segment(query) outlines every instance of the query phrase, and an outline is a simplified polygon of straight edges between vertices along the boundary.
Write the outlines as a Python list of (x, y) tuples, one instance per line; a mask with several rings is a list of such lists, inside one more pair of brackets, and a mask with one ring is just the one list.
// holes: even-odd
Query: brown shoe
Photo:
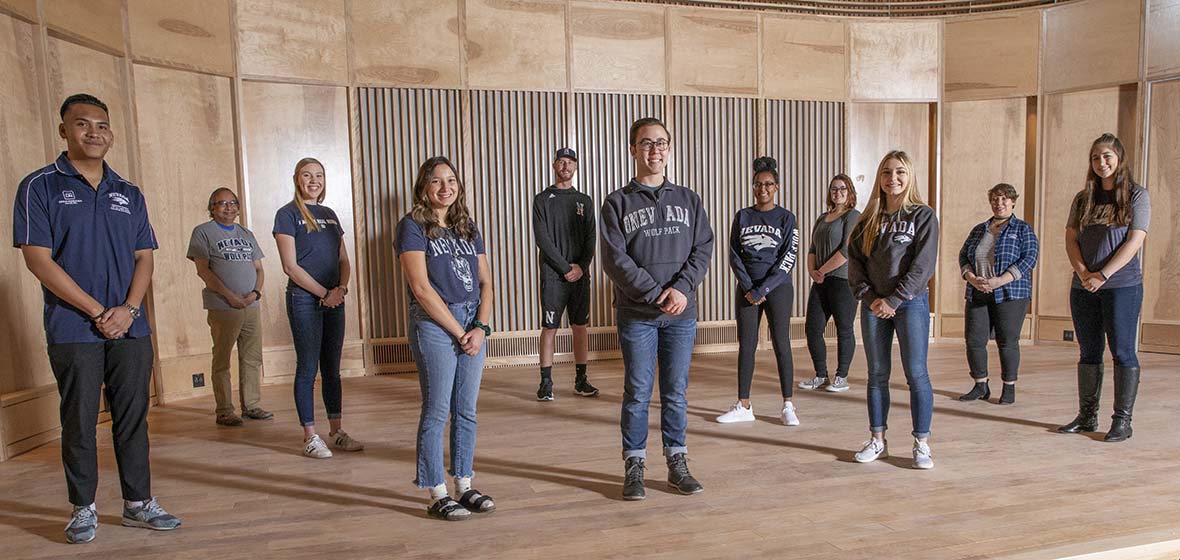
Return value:
[(216, 424), (224, 426), (241, 426), (243, 422), (242, 418), (233, 413), (225, 413), (223, 414), (218, 414), (216, 418)]
[(270, 412), (257, 407), (246, 410), (244, 410), (242, 416), (245, 418), (257, 420), (265, 420), (272, 419), (274, 415)]

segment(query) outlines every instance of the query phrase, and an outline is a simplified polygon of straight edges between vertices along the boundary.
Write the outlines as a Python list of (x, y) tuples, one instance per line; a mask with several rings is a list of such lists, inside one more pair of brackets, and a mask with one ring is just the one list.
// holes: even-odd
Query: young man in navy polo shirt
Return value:
[(14, 246), (21, 249), (27, 267), (43, 285), (45, 327), (51, 366), (59, 388), (62, 455), (70, 501), (75, 509), (65, 532), (69, 543), (85, 543), (94, 539), (98, 519), (94, 502), (97, 485), (96, 427), (102, 386), (110, 408), (114, 446), (124, 501), (122, 525), (168, 531), (180, 526), (180, 520), (164, 511), (151, 494), (147, 418), (153, 351), (148, 323), (140, 308), (151, 279), (156, 242), (141, 190), (108, 167), (103, 160), (114, 141), (106, 105), (92, 95), (74, 94), (61, 105), (59, 132), (69, 148), (53, 163), (29, 175), (20, 184), (14, 206)]

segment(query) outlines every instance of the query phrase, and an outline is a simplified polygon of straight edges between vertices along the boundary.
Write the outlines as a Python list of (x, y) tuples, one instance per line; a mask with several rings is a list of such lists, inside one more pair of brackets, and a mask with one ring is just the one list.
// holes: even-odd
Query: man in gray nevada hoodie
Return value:
[(671, 136), (664, 124), (654, 117), (635, 121), (629, 131), (630, 155), (635, 159), (636, 175), (627, 185), (607, 195), (602, 208), (602, 266), (612, 281), (618, 336), (625, 369), (625, 387), (620, 421), (625, 465), (624, 500), (644, 500), (644, 476), (649, 405), (658, 359), (660, 392), (662, 444), (669, 471), (667, 484), (684, 494), (694, 494), (704, 490), (687, 469), (685, 434), (687, 425), (686, 398), (689, 368), (696, 331), (696, 292), (710, 264), (714, 237), (699, 195), (689, 189), (672, 183), (663, 176), (671, 148)]

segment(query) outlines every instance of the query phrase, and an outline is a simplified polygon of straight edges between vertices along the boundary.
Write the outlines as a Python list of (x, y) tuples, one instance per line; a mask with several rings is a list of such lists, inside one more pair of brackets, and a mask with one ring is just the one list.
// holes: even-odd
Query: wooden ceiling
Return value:
[(1071, 0), (908, 0), (904, 1), (884, 0), (822, 0), (818, 1), (802, 0), (623, 0), (640, 3), (757, 10), (816, 15), (864, 17), (932, 17), (983, 13), (1059, 4)]

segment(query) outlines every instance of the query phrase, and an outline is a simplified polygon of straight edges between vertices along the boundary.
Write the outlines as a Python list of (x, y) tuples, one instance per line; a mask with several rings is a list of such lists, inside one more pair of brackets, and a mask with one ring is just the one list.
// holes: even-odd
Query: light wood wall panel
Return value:
[(847, 84), (848, 50), (846, 46), (846, 24), (837, 20), (811, 20), (766, 15), (762, 19), (762, 94), (768, 97), (791, 99), (835, 100), (840, 101), (847, 99)]
[(37, 0), (0, 0), (0, 10), (6, 10), (15, 15), (28, 21), (33, 22), (39, 22), (37, 4)]
[(674, 142), (669, 177), (672, 181), (695, 191), (701, 198), (713, 229), (714, 241), (712, 260), (703, 283), (697, 289), (698, 321), (731, 321), (735, 319), (734, 304), (736, 281), (728, 265), (729, 229), (736, 211), (752, 204), (752, 166), (757, 154), (756, 101), (750, 99), (692, 96), (678, 96), (673, 98), (674, 107), (672, 129)]
[(999, 14), (976, 18), (947, 20), (944, 29), (944, 59), (945, 101), (955, 101), (1032, 96), (1037, 94), (1042, 15), (1038, 10), (1007, 14)]
[(473, 218), (481, 228), (497, 291), (495, 306), (496, 328), (501, 331), (532, 331), (540, 328), (539, 273), (531, 210), (534, 196), (553, 183), (552, 158), (557, 149), (566, 145), (566, 97), (560, 93), (475, 91), (470, 93), (473, 160), (467, 171), (460, 169), (466, 180)]
[(855, 183), (858, 195), (858, 208), (863, 210), (869, 200), (876, 176), (876, 171), (882, 157), (891, 150), (903, 150), (910, 156), (917, 170), (917, 179), (920, 183), (923, 196), (927, 203), (931, 203), (928, 194), (932, 179), (930, 171), (930, 105), (922, 103), (853, 103), (848, 105), (847, 130), (848, 154), (848, 173)]
[(849, 24), (850, 36), (850, 95), (853, 100), (935, 100), (939, 98), (940, 22), (911, 21), (873, 22), (855, 21)]
[[(609, 193), (626, 185), (634, 175), (634, 165), (628, 150), (628, 134), (630, 125), (639, 118), (650, 117), (665, 119), (664, 96), (654, 95), (593, 93), (575, 94), (577, 139), (575, 148), (579, 155), (579, 170), (574, 184), (594, 200), (594, 211), (600, 222), (601, 204)], [(592, 327), (614, 326), (614, 312), (612, 304), (612, 284), (602, 270), (601, 259), (596, 257), (591, 267), (592, 288), (590, 323)]]
[[(939, 270), (941, 274), (937, 312), (953, 315), (963, 315), (965, 282), (961, 276), (958, 260), (959, 251), (974, 226), (992, 216), (987, 193), (992, 186), (1002, 182), (1012, 184), (1021, 196), (1025, 196), (1026, 100), (1022, 98), (947, 103), (943, 108), (941, 218)], [(1035, 225), (1034, 217), (1026, 215), (1021, 209), (1026, 198), (1019, 198), (1015, 215)], [(950, 336), (944, 328), (942, 336)]]
[(345, 0), (250, 0), (236, 2), (237, 12), (239, 70), (243, 75), (288, 78), (322, 81), (343, 84), (349, 81)]
[(1149, 189), (1152, 209), (1152, 220), (1143, 255), (1144, 297), (1142, 312), (1143, 321), (1142, 342), (1144, 346), (1162, 347), (1174, 353), (1180, 353), (1180, 300), (1176, 294), (1180, 293), (1180, 246), (1177, 242), (1180, 237), (1180, 216), (1180, 79), (1166, 82), (1152, 84), (1148, 149), (1148, 171), (1144, 185)]
[(112, 52), (121, 54), (125, 52), (123, 19), (123, 0), (42, 0), (45, 22), (51, 29), (82, 40)]
[[(144, 163), (141, 184), (146, 196), (159, 244), (153, 278), (154, 328), (158, 356), (161, 363), (161, 391), (165, 396), (176, 391), (192, 389), (190, 374), (199, 371), (209, 373), (209, 363), (195, 370), (172, 367), (177, 358), (200, 356), (207, 361), (210, 355), (211, 340), (200, 296), (204, 283), (197, 277), (193, 263), (186, 258), (191, 231), (197, 225), (209, 220), (207, 208), (208, 197), (215, 188), (226, 187), (240, 193), (237, 177), (230, 78), (138, 65), (134, 72), (140, 157)], [(276, 253), (268, 253), (267, 257), (277, 259)], [(267, 231), (260, 231), (259, 238), (266, 236)]]
[(1086, 0), (1059, 5), (1046, 10), (1043, 88), (1049, 92), (1053, 92), (1134, 82), (1138, 79), (1140, 38), (1141, 0)]
[[(368, 274), (359, 280), (367, 292), (370, 333), (371, 339), (407, 337), (407, 287), (394, 250), (394, 240), (397, 223), (412, 209), (413, 190), (418, 168), (426, 159), (438, 155), (446, 156), (463, 171), (461, 133), (460, 92), (456, 90), (361, 88), (358, 93), (361, 176), (358, 181), (363, 198)], [(465, 184), (469, 184), (472, 176), (464, 176)]]
[(662, 93), (665, 89), (665, 8), (621, 3), (616, 4), (576, 1), (571, 3), (570, 23), (572, 34), (572, 86), (578, 90)]
[(460, 87), (462, 82), (458, 16), (459, 12), (458, 0), (401, 0), (395, 3), (384, 0), (351, 0), (349, 8), (354, 80), (360, 84), (447, 87)]
[(468, 85), (474, 88), (528, 90), (563, 90), (567, 88), (566, 42), (566, 2), (553, 0), (466, 0), (466, 46)]
[[(810, 245), (812, 229), (819, 216), (827, 210), (827, 188), (832, 177), (845, 171), (844, 160), (844, 103), (829, 102), (768, 100), (766, 104), (766, 154), (779, 160), (781, 190), (778, 203), (796, 214), (799, 226), (800, 240), (799, 256), (792, 276), (795, 292), (793, 315), (797, 317), (805, 316), (807, 298), (811, 283), (806, 271), (807, 251)], [(754, 193), (748, 190), (751, 203)]]
[[(265, 375), (267, 379), (294, 374), (294, 350), (285, 308), (285, 289), (287, 282), (272, 234), (276, 210), (292, 200), (294, 195), (293, 173), (295, 164), (304, 157), (314, 157), (324, 164), (326, 175), (326, 197), (324, 204), (336, 212), (345, 231), (345, 241), (353, 264), (356, 259), (348, 115), (346, 89), (341, 87), (248, 82), (243, 82), (241, 101), (243, 148), (247, 164), (245, 192), (249, 228), (254, 231), (267, 258), (263, 261), (267, 280), (262, 301)], [(357, 300), (358, 275), (354, 264), (350, 294), (345, 298), (347, 319), (343, 370), (357, 370), (363, 367)]]
[(177, 2), (169, 0), (127, 0), (127, 6), (131, 51), (134, 61), (201, 71), (228, 76), (234, 75), (233, 38), (231, 34), (231, 12), (229, 0), (206, 0), (199, 2)]
[[(1048, 95), (1045, 101), (1043, 170), (1042, 217), (1039, 232), (1042, 247), (1036, 307), (1041, 318), (1053, 317), (1070, 318), (1069, 293), (1072, 280), (1072, 270), (1064, 249), (1064, 232), (1070, 205), (1075, 195), (1083, 188), (1089, 164), (1089, 151), (1092, 141), (1106, 131), (1120, 135), (1128, 151), (1128, 161), (1135, 161), (1134, 124), (1135, 89), (1106, 88), (1097, 90)], [(1057, 329), (1046, 329), (1043, 320), (1037, 334), (1039, 339), (1062, 341), (1062, 333)]]
[[(42, 136), (50, 132), (50, 127), (43, 120), (42, 98), (38, 91), (38, 75), (34, 49), (37, 33), (33, 26), (7, 16), (0, 16), (0, 76), (0, 105), (5, 109), (0, 121), (0, 200), (9, 205), (15, 200), (19, 182), (33, 171), (48, 164)], [(6, 350), (0, 353), (0, 395), (55, 383), (45, 351), (46, 342), (42, 325), (43, 296), (39, 281), (26, 269), (19, 250), (10, 248), (0, 261), (0, 281), (6, 288), (0, 298), (0, 339), (5, 341)], [(13, 212), (0, 212), (0, 231), (11, 234)]]
[(111, 128), (114, 135), (114, 142), (106, 157), (106, 162), (122, 176), (133, 182), (138, 181), (130, 167), (130, 147), (131, 121), (129, 113), (130, 95), (126, 88), (124, 59), (107, 54), (64, 40), (50, 37), (48, 41), (47, 68), (49, 87), (49, 104), (52, 108), (51, 125), (57, 150), (66, 151), (65, 142), (56, 132), (60, 120), (58, 108), (67, 96), (77, 93), (88, 93), (96, 96), (108, 105)]
[(704, 94), (759, 95), (758, 49), (758, 21), (756, 13), (715, 10), (674, 8), (669, 10), (669, 30), (667, 59), (670, 93), (689, 95)]
[(1180, 0), (1147, 0), (1146, 32), (1147, 76), (1154, 77), (1175, 74), (1180, 71), (1180, 33), (1176, 33), (1180, 26)]

